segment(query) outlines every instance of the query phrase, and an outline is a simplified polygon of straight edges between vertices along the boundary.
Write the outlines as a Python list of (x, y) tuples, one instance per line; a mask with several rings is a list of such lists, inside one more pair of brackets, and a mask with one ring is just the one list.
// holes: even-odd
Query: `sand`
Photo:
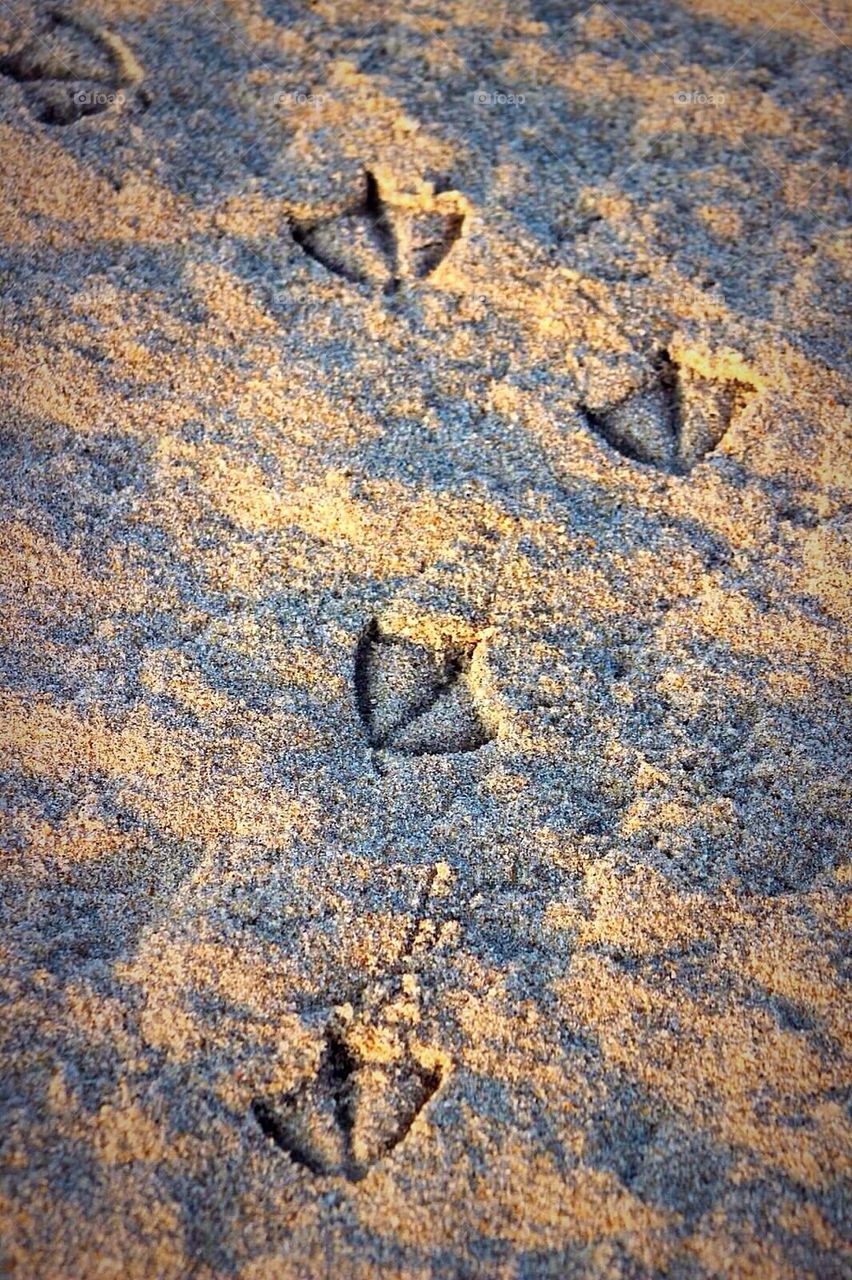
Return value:
[(0, 1274), (22, 1280), (672, 1279), (841, 1277), (849, 1271), (848, 824), (850, 475), (846, 114), (852, 14), (841, 1), (562, 4), (99, 0), (59, 11), (5, 0), (0, 10), (0, 501), (2, 816), (0, 915)]

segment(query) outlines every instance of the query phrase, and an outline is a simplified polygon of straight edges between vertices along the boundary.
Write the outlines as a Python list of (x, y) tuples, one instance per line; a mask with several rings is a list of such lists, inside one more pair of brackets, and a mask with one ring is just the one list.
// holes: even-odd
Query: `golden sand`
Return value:
[(850, 439), (843, 303), (850, 267), (844, 91), (852, 33), (847, 5), (690, 0), (675, 4), (299, 4), (276, 0), (96, 0), (59, 12), (18, 0), (0, 9), (0, 355), (2, 872), (0, 946), (0, 1274), (24, 1280), (202, 1280), (650, 1278), (788, 1280), (846, 1274), (849, 1232), (847, 889)]

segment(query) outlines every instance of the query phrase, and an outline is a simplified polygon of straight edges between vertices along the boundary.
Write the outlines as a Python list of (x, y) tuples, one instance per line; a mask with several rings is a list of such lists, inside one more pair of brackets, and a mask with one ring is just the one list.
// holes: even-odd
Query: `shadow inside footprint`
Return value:
[(426, 1070), (410, 1057), (398, 1064), (361, 1064), (338, 1036), (329, 1033), (326, 1050), (316, 1075), (297, 1091), (278, 1100), (256, 1099), (251, 1108), (263, 1132), (298, 1164), (321, 1176), (337, 1175), (358, 1182), (376, 1162), (395, 1148), (406, 1136), (419, 1113), (441, 1085), (440, 1072)]
[(478, 647), (476, 643), (433, 649), (408, 639), (383, 633), (374, 619), (359, 643), (355, 661), (355, 687), (359, 710), (373, 746), (411, 755), (463, 752), (477, 749), (493, 737), (477, 708), (471, 666)]
[(629, 459), (654, 466), (675, 474), (685, 474), (720, 443), (736, 414), (740, 412), (755, 388), (734, 379), (709, 378), (675, 361), (665, 352), (657, 361), (654, 373), (645, 386), (612, 405), (594, 409), (583, 406), (589, 425), (612, 446)]
[(293, 239), (302, 249), (327, 269), (353, 282), (372, 285), (388, 293), (395, 292), (403, 280), (422, 280), (433, 274), (462, 234), (467, 207), (463, 197), (457, 192), (444, 191), (436, 194), (430, 184), (422, 183), (415, 195), (399, 192), (388, 175), (367, 170), (363, 198), (336, 214), (313, 222), (292, 224)]
[(463, 234), (467, 207), (458, 193), (447, 191), (429, 197), (420, 208), (411, 201), (404, 218), (397, 217), (400, 264), (402, 277), (413, 280), (425, 280), (434, 273)]
[(375, 176), (367, 171), (364, 196), (360, 202), (344, 210), (338, 215), (309, 224), (294, 224), (292, 230), (294, 239), (301, 248), (327, 269), (353, 282), (372, 284), (391, 292), (396, 286), (396, 250), (393, 232), (388, 223)]
[(142, 79), (142, 70), (121, 38), (80, 15), (74, 17), (59, 11), (50, 11), (38, 28), (0, 59), (0, 73), (21, 83), (30, 110), (36, 119), (50, 125), (67, 126), (86, 116), (122, 108), (127, 91)]

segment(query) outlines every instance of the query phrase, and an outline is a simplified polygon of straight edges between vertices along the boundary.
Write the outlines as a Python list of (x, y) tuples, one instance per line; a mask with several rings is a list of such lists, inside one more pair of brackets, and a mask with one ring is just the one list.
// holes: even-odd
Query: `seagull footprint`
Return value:
[(444, 649), (433, 649), (403, 637), (385, 634), (374, 621), (359, 644), (355, 666), (355, 688), (360, 712), (373, 747), (410, 755), (462, 752), (478, 749), (493, 737), (478, 704), (474, 675), (478, 644), (449, 644)]
[(302, 249), (327, 269), (353, 282), (368, 284), (387, 293), (395, 292), (402, 282), (416, 282), (432, 276), (462, 236), (468, 212), (468, 203), (458, 191), (435, 192), (432, 184), (421, 182), (413, 193), (402, 191), (384, 170), (366, 171), (364, 192), (360, 200), (323, 219), (292, 223), (293, 238)]

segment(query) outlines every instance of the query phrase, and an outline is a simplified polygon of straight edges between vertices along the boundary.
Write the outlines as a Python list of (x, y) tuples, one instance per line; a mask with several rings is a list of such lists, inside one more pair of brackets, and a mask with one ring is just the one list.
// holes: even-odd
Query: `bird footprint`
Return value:
[(477, 749), (494, 736), (484, 720), (477, 704), (476, 673), (480, 662), (480, 644), (458, 642), (437, 650), (399, 636), (385, 634), (374, 620), (363, 637), (356, 654), (355, 685), (359, 709), (373, 746), (411, 755), (463, 752)]
[(432, 275), (462, 235), (469, 209), (465, 197), (457, 191), (436, 192), (431, 184), (421, 182), (413, 194), (401, 191), (386, 172), (366, 171), (364, 192), (361, 199), (335, 215), (312, 222), (293, 222), (293, 237), (303, 250), (329, 270), (353, 282), (366, 283), (392, 294), (403, 281), (422, 280)]
[(252, 1110), (263, 1132), (296, 1162), (319, 1176), (339, 1175), (358, 1182), (376, 1162), (395, 1148), (407, 1136), (412, 1124), (442, 1082), (440, 1072), (427, 1070), (409, 1056), (394, 1064), (363, 1063), (339, 1035), (329, 1034), (324, 1054), (317, 1073), (298, 1090), (278, 1100), (256, 1099)]
[(0, 58), (0, 73), (21, 83), (30, 111), (38, 120), (49, 125), (68, 126), (83, 117), (121, 108), (125, 101), (127, 90), (137, 85), (143, 77), (142, 69), (121, 37), (81, 15), (73, 16), (52, 10), (37, 30), (30, 33), (9, 52)]
[(737, 379), (709, 378), (674, 360), (665, 352), (658, 360), (652, 376), (644, 386), (616, 403), (599, 408), (584, 407), (587, 421), (609, 444), (628, 458), (679, 474), (685, 474), (720, 443), (735, 416), (740, 412), (755, 387)]

